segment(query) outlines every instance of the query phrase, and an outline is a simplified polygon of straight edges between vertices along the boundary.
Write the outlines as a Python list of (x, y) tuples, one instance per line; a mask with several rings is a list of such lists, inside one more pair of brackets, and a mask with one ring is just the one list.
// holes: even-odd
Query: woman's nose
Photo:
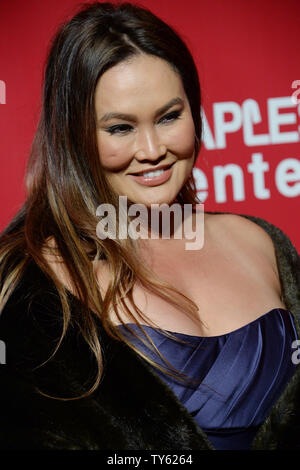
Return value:
[(136, 141), (136, 146), (135, 157), (140, 160), (143, 159), (155, 160), (166, 153), (166, 145), (160, 143), (157, 135), (155, 130), (146, 130), (141, 132)]

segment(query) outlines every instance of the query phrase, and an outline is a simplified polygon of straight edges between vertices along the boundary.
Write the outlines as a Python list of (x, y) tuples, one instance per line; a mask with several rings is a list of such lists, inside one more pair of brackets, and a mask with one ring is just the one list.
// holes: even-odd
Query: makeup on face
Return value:
[(180, 75), (176, 73), (166, 61), (150, 55), (142, 54), (120, 63), (105, 72), (97, 84), (95, 96), (95, 105), (97, 117), (97, 138), (100, 160), (106, 176), (116, 193), (127, 196), (131, 201), (146, 204), (172, 202), (189, 176), (194, 162), (195, 130), (189, 103), (185, 93)]

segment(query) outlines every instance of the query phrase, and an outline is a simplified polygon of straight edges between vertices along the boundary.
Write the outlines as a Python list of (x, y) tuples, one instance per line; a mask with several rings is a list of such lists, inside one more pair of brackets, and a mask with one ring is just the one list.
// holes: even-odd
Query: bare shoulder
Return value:
[(239, 246), (243, 246), (251, 251), (254, 250), (261, 253), (268, 258), (273, 265), (276, 265), (276, 261), (275, 248), (271, 237), (260, 225), (249, 219), (240, 215), (234, 214), (208, 214), (208, 219), (207, 224), (211, 227), (212, 231), (228, 243), (236, 244)]

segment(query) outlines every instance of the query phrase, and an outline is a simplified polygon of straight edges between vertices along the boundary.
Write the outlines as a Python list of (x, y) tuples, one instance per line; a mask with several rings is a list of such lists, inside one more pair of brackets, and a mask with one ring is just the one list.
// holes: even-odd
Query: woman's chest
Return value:
[[(174, 288), (180, 293), (192, 300), (199, 310), (194, 318), (187, 315), (182, 309), (163, 297), (160, 293), (156, 293), (147, 289), (138, 282), (134, 285), (133, 298), (136, 305), (150, 320), (163, 329), (201, 336), (213, 336), (223, 334), (234, 330), (252, 321), (273, 308), (285, 306), (280, 299), (280, 289), (279, 280), (272, 266), (257, 253), (253, 252), (246, 252), (236, 253), (232, 250), (224, 250), (222, 246), (213, 248), (207, 247), (206, 252), (184, 252), (174, 245), (165, 251), (161, 245), (152, 250), (148, 260), (149, 266), (157, 278)], [(180, 296), (173, 292), (170, 298), (180, 300)], [(141, 324), (148, 322), (140, 320)], [(125, 321), (132, 321), (128, 317)]]

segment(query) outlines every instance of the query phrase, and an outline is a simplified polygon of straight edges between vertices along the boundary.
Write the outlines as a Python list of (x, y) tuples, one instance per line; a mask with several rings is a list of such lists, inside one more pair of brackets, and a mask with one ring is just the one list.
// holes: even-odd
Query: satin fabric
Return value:
[[(292, 361), (292, 342), (298, 338), (291, 312), (277, 307), (244, 326), (227, 334), (208, 337), (195, 336), (164, 330), (189, 343), (187, 344), (180, 343), (163, 335), (160, 329), (143, 325), (147, 334), (149, 335), (160, 352), (176, 369), (201, 382), (196, 384), (188, 383), (183, 384), (155, 368), (155, 372), (161, 376), (200, 426), (216, 449), (225, 450), (248, 450), (259, 427), (293, 375), (296, 367)], [(159, 364), (166, 365), (160, 358), (122, 325), (120, 327), (129, 341)], [(129, 327), (140, 336), (145, 337), (136, 324), (128, 323)]]

